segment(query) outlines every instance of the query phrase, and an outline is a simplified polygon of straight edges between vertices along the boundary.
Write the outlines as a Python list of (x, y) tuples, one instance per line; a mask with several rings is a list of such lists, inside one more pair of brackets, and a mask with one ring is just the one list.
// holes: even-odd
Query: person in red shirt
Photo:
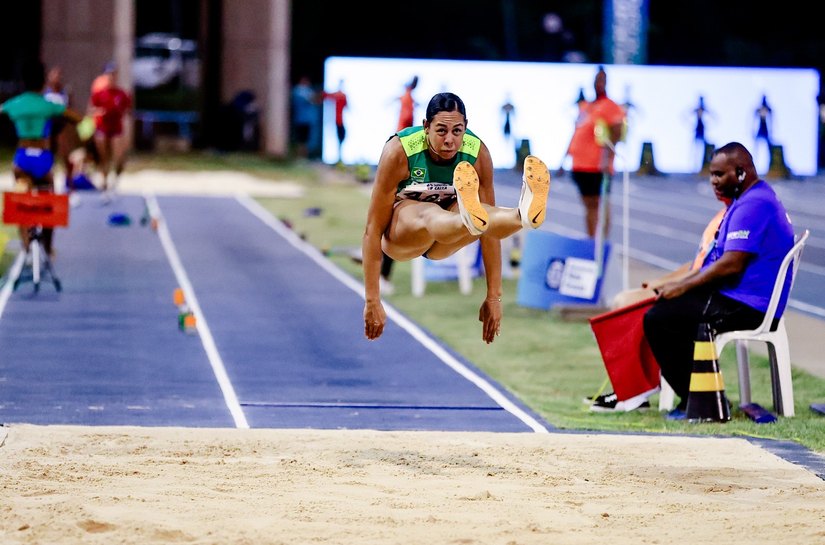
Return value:
[(410, 82), (406, 84), (404, 93), (399, 97), (400, 107), (399, 118), (396, 131), (399, 131), (403, 129), (414, 125), (414, 111), (416, 103), (412, 95), (413, 90), (417, 87), (418, 80), (418, 76), (414, 76)]
[[(110, 200), (109, 190), (116, 188), (118, 179), (125, 167), (126, 153), (126, 139), (124, 135), (124, 117), (132, 110), (132, 100), (130, 95), (117, 85), (117, 66), (113, 63), (107, 63), (103, 75), (109, 78), (99, 77), (96, 81), (97, 89), (93, 91), (90, 99), (92, 112), (95, 122), (95, 129), (94, 140), (99, 158), (98, 165), (100, 179), (100, 186), (105, 202)], [(110, 185), (108, 179), (113, 166), (114, 178)]]
[[(607, 96), (606, 89), (607, 77), (603, 67), (599, 68), (594, 80), (594, 86), (596, 98), (583, 107), (567, 152), (572, 159), (571, 175), (579, 190), (585, 209), (585, 221), (588, 237), (595, 238), (598, 224), (601, 188), (604, 176), (611, 177), (614, 173), (614, 150), (609, 146), (599, 141), (596, 136), (596, 127), (600, 125), (606, 128), (606, 136), (613, 146), (623, 138), (626, 114), (623, 108)], [(609, 207), (605, 207), (604, 232), (609, 232)]]
[[(397, 125), (396, 132), (414, 125), (414, 111), (417, 104), (412, 95), (413, 90), (417, 87), (418, 81), (418, 77), (416, 74), (405, 86), (405, 91), (398, 99), (400, 103), (399, 119)], [(383, 254), (381, 265), (381, 290), (388, 295), (394, 294), (394, 287), (390, 280), (394, 263), (393, 259), (387, 255)]]
[(109, 61), (104, 65), (103, 70), (99, 75), (95, 77), (91, 85), (91, 93), (92, 95), (98, 91), (103, 89), (109, 86), (112, 75), (116, 70), (116, 65), (113, 61)]
[(338, 145), (338, 162), (342, 164), (342, 147), (346, 132), (343, 115), (344, 108), (347, 108), (347, 97), (343, 90), (343, 79), (339, 84), (338, 90), (333, 92), (324, 92), (322, 96), (324, 100), (331, 100), (334, 106), (335, 116), (335, 124), (337, 133)]

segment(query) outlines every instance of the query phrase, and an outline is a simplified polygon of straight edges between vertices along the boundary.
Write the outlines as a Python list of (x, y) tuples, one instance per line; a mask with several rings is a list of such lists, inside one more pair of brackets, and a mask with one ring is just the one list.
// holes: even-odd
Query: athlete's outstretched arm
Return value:
[[(500, 331), (500, 325), (502, 317), (501, 296), (502, 291), (501, 268), (501, 244), (499, 239), (489, 236), (481, 236), (480, 241), (481, 249), (487, 287), (485, 299), (480, 306), (479, 319), (482, 323), (482, 339), (488, 344), (493, 342)], [(493, 177), (493, 165), (490, 153), (487, 147), (482, 143), (478, 158), (474, 165), (479, 177), (479, 197), (481, 202), (492, 206), (496, 204)]]
[(384, 146), (376, 171), (362, 244), (362, 262), (365, 290), (365, 304), (364, 313), (365, 335), (370, 340), (376, 339), (382, 334), (386, 320), (386, 314), (380, 299), (380, 271), (382, 256), (382, 238), (389, 226), (392, 219), (397, 184), (408, 176), (407, 160), (398, 137), (392, 137)]

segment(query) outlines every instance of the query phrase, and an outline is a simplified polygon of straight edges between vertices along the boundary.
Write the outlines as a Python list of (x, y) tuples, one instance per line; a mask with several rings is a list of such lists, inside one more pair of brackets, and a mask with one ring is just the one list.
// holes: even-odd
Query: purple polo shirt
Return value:
[[(783, 259), (794, 243), (793, 227), (785, 209), (771, 186), (761, 179), (732, 202), (720, 226), (715, 246), (709, 253), (703, 267), (707, 267), (728, 250), (747, 252), (754, 255), (739, 278), (725, 284), (719, 291), (724, 295), (763, 312), (767, 310), (777, 273)], [(788, 274), (775, 317), (781, 317), (787, 302), (792, 275)]]

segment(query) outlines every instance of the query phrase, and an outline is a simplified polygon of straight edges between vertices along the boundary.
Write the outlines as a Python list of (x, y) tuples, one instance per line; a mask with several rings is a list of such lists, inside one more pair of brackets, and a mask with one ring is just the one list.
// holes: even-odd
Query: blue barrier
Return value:
[[(595, 243), (593, 239), (573, 239), (546, 231), (530, 231), (526, 233), (522, 255), (517, 293), (517, 303), (522, 306), (548, 310), (557, 304), (594, 304), (598, 303), (603, 278), (598, 275), (599, 268), (594, 260), (595, 250)], [(610, 252), (610, 243), (605, 246), (604, 259), (606, 265)]]

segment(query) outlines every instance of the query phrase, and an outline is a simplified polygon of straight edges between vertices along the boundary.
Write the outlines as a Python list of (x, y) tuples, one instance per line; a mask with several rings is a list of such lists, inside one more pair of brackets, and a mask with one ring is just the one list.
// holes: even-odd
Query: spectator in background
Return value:
[(693, 145), (695, 161), (698, 166), (697, 172), (701, 172), (705, 165), (705, 157), (708, 144), (706, 134), (706, 120), (714, 116), (706, 107), (704, 97), (700, 95), (697, 106), (690, 111), (691, 116), (694, 121), (693, 140)]
[(400, 105), (399, 116), (396, 131), (399, 131), (403, 129), (414, 125), (414, 111), (417, 104), (412, 95), (412, 93), (417, 86), (419, 79), (416, 74), (405, 86), (404, 92), (399, 98)]
[[(634, 127), (636, 117), (641, 114), (641, 110), (633, 101), (631, 97), (631, 87), (628, 85), (625, 86), (625, 96), (622, 103), (620, 105), (625, 113), (626, 133), (628, 133)], [(624, 136), (627, 137), (627, 134)]]
[[(578, 188), (585, 210), (585, 225), (588, 236), (595, 239), (599, 218), (599, 212), (603, 181), (608, 181), (614, 174), (614, 147), (623, 137), (626, 118), (623, 108), (606, 95), (607, 76), (603, 67), (600, 65), (594, 79), (595, 100), (584, 104), (573, 135), (566, 152), (572, 159), (571, 176)], [(610, 145), (597, 140), (596, 129), (600, 125), (605, 127), (606, 135)], [(609, 232), (609, 207), (605, 205), (603, 222), (604, 232)], [(607, 199), (609, 195), (609, 184), (607, 184), (608, 193), (604, 195)]]
[(304, 159), (309, 157), (309, 145), (316, 118), (317, 95), (311, 84), (309, 76), (302, 76), (293, 88), (291, 93), (292, 109), (293, 139), (297, 156)]
[(770, 160), (771, 150), (773, 143), (771, 138), (772, 130), (773, 112), (767, 101), (766, 95), (763, 95), (760, 104), (755, 111), (756, 129), (755, 136), (754, 149), (756, 157), (760, 155), (761, 144), (763, 143), (766, 150), (767, 161), (761, 161), (762, 165), (766, 163), (765, 172), (770, 167)]
[(509, 95), (506, 95), (504, 103), (501, 108), (501, 111), (503, 119), (503, 134), (505, 141), (509, 144), (511, 144), (512, 134), (512, 124), (515, 113), (515, 107), (512, 103)]
[(576, 124), (582, 121), (589, 102), (585, 96), (584, 92), (584, 88), (579, 87), (579, 93), (575, 101), (575, 106), (577, 107), (577, 111)]
[[(397, 125), (396, 132), (414, 125), (414, 111), (417, 104), (412, 94), (417, 86), (419, 79), (416, 74), (405, 86), (404, 92), (399, 98), (400, 106), (399, 117)], [(384, 252), (382, 258), (380, 272), (380, 292), (384, 295), (392, 295), (394, 292), (394, 287), (391, 281), (391, 277), (394, 264), (394, 260)]]
[(766, 96), (763, 94), (760, 104), (755, 111), (755, 115), (757, 122), (756, 141), (763, 140), (767, 145), (769, 149), (772, 144), (771, 138), (770, 136), (772, 132), (772, 109), (768, 104)]
[(249, 150), (255, 150), (259, 149), (259, 108), (256, 95), (253, 91), (245, 89), (238, 92), (229, 103), (229, 108), (233, 116), (233, 127), (237, 141), (237, 145), (236, 149)]
[[(50, 141), (52, 153), (61, 160), (64, 168), (65, 178), (65, 186), (71, 195), (73, 188), (74, 168), (70, 156), (71, 152), (79, 147), (81, 143), (75, 125), (68, 125), (66, 118), (57, 118), (53, 121)], [(47, 72), (45, 85), (43, 89), (43, 96), (50, 101), (68, 108), (72, 107), (71, 95), (63, 80), (63, 72), (61, 66), (53, 66)]]
[[(660, 286), (655, 304), (644, 314), (644, 332), (663, 375), (681, 401), (667, 418), (680, 420), (685, 418), (694, 359), (694, 345), (700, 324), (707, 323), (715, 333), (754, 328), (763, 321), (781, 262), (794, 243), (793, 227), (784, 207), (771, 186), (759, 178), (750, 152), (739, 142), (731, 142), (714, 151), (710, 163), (710, 180), (717, 198), (733, 199), (721, 223), (713, 246), (708, 253), (700, 270), (692, 272), (682, 279)], [(792, 279), (789, 274), (776, 314), (777, 320), (781, 317), (785, 308)]]
[[(574, 127), (578, 126), (582, 121), (584, 119), (586, 110), (589, 103), (584, 93), (584, 88), (580, 87), (578, 95), (573, 105), (576, 107), (576, 117), (574, 123)], [(569, 155), (569, 147), (565, 149), (557, 174), (560, 177), (565, 174), (565, 162)]]
[(108, 61), (104, 66), (102, 72), (93, 79), (90, 89), (90, 94), (92, 95), (98, 91), (103, 89), (109, 86), (112, 74), (116, 69), (116, 65), (114, 61)]
[(817, 97), (817, 105), (819, 114), (818, 117), (819, 122), (818, 125), (819, 131), (818, 154), (818, 169), (822, 169), (825, 168), (825, 98), (820, 93)]
[(254, 150), (259, 149), (260, 138), (259, 117), (259, 107), (255, 93), (247, 88), (237, 92), (230, 101), (221, 105), (218, 114), (218, 125), (221, 129), (215, 140), (218, 148), (223, 151)]
[(342, 148), (346, 135), (346, 130), (344, 120), (344, 110), (347, 106), (347, 97), (343, 89), (344, 85), (343, 80), (340, 80), (337, 91), (323, 93), (323, 99), (332, 102), (334, 109), (334, 119), (336, 130), (336, 135), (338, 143), (338, 164), (342, 163)]
[[(17, 138), (17, 148), (13, 157), (13, 170), (17, 191), (26, 192), (36, 189), (54, 191), (54, 183), (52, 170), (54, 159), (50, 144), (50, 133), (53, 119), (63, 117), (75, 124), (81, 121), (82, 117), (62, 104), (47, 100), (43, 94), (45, 79), (44, 66), (40, 61), (26, 63), (23, 67), (23, 78), (24, 92), (0, 104), (0, 113), (7, 115), (14, 125)], [(44, 228), (43, 233), (43, 249), (52, 256), (53, 228)], [(18, 231), (23, 248), (28, 252), (29, 240), (29, 227), (21, 225)]]
[(132, 109), (132, 98), (128, 93), (117, 85), (118, 68), (114, 62), (110, 62), (105, 65), (103, 75), (98, 77), (93, 85), (94, 91), (90, 98), (91, 112), (95, 121), (94, 141), (98, 158), (98, 186), (101, 190), (104, 203), (109, 202), (125, 167), (127, 152), (127, 142), (124, 132), (124, 118)]

